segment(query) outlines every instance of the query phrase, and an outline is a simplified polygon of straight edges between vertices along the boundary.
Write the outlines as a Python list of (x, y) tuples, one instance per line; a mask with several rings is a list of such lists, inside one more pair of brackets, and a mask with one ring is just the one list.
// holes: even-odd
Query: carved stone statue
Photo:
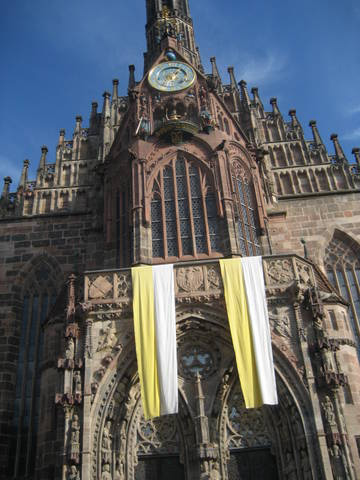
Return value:
[(334, 479), (336, 480), (340, 480), (345, 478), (349, 477), (345, 476), (343, 458), (342, 452), (340, 446), (336, 444), (334, 444), (330, 450), (330, 454), (332, 458), (332, 463)]
[(286, 466), (284, 472), (286, 475), (286, 480), (297, 480), (297, 476), (296, 465), (292, 454), (288, 451), (286, 454), (286, 462), (285, 460)]
[(82, 386), (81, 375), (80, 371), (75, 371), (74, 374), (73, 381), (74, 387), (73, 391), (75, 395), (81, 395), (82, 391)]
[(112, 327), (111, 322), (106, 328), (102, 330), (102, 336), (98, 344), (97, 351), (100, 351), (105, 349), (109, 349), (113, 348), (116, 343), (116, 338), (115, 331)]
[(221, 478), (219, 470), (219, 467), (217, 463), (214, 463), (212, 469), (210, 473), (210, 480), (220, 480)]
[(102, 443), (102, 463), (107, 464), (111, 463), (112, 440), (112, 435), (110, 434), (111, 426), (111, 422), (112, 421), (108, 420), (105, 425), (103, 430)]
[(66, 346), (65, 355), (66, 359), (71, 360), (75, 359), (74, 358), (75, 346), (74, 340), (72, 337), (68, 337), (66, 341)]
[(283, 337), (289, 338), (291, 336), (290, 325), (290, 321), (289, 317), (286, 313), (286, 308), (276, 308), (275, 310), (275, 314), (271, 314), (270, 317), (271, 322), (273, 325), (274, 332)]
[(104, 465), (103, 466), (101, 480), (112, 480), (112, 476), (110, 472), (110, 465), (106, 464)]
[(300, 452), (301, 462), (301, 467), (303, 475), (303, 479), (306, 480), (312, 480), (311, 466), (310, 465), (309, 458), (306, 451), (302, 449)]
[(68, 480), (80, 480), (80, 476), (77, 467), (74, 465), (72, 465), (68, 473)]
[(122, 460), (119, 461), (121, 462), (117, 462), (116, 470), (115, 473), (114, 480), (123, 480), (124, 478), (124, 464)]
[(80, 428), (79, 419), (78, 415), (74, 414), (71, 424), (71, 428), (70, 449), (70, 459), (76, 463), (79, 463), (80, 457)]
[(80, 430), (79, 419), (78, 415), (75, 414), (73, 417), (71, 427), (71, 443), (79, 443), (80, 437)]
[(323, 403), (322, 401), (322, 406), (325, 418), (329, 425), (335, 425), (335, 419), (334, 408), (329, 396), (325, 396), (325, 399)]

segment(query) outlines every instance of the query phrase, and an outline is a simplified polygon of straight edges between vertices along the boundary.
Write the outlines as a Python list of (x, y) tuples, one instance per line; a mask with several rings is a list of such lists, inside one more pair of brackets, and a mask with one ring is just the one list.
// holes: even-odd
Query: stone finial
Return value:
[(4, 185), (2, 195), (1, 197), (5, 199), (8, 199), (10, 187), (10, 185), (12, 182), (12, 180), (10, 176), (8, 176), (4, 178)]
[(82, 116), (78, 115), (76, 116), (76, 120), (75, 133), (79, 133), (81, 131), (82, 123)]
[(272, 105), (273, 110), (273, 114), (279, 116), (281, 115), (280, 111), (277, 104), (277, 99), (276, 97), (272, 97), (270, 100), (270, 104)]
[(24, 189), (26, 188), (26, 184), (28, 180), (28, 168), (30, 163), (28, 159), (25, 159), (23, 163), (23, 166), (21, 176), (19, 183), (18, 188), (22, 188)]
[(91, 105), (91, 111), (90, 115), (89, 128), (90, 132), (94, 132), (96, 130), (97, 124), (97, 113), (98, 103), (95, 101), (93, 101)]
[(113, 84), (112, 99), (113, 103), (118, 97), (118, 90), (119, 80), (117, 79), (113, 79)]
[(237, 89), (237, 84), (234, 71), (234, 67), (233, 66), (229, 66), (231, 67), (228, 67), (228, 71), (230, 78), (230, 82), (232, 89)]
[(135, 79), (135, 66), (133, 65), (129, 65), (129, 78), (128, 89), (130, 90), (134, 88), (136, 84)]
[(92, 101), (91, 107), (92, 105), (92, 109), (91, 114), (92, 114), (96, 115), (97, 113), (98, 103), (94, 101), (93, 103)]
[(247, 84), (245, 80), (241, 80), (238, 85), (239, 85), (240, 89), (241, 99), (246, 105), (247, 107), (251, 103), (247, 88)]
[(221, 84), (221, 79), (220, 75), (216, 62), (216, 57), (211, 57), (210, 60), (212, 67), (212, 76), (220, 81)]
[(337, 156), (338, 160), (345, 160), (345, 156), (341, 146), (338, 139), (338, 135), (336, 133), (332, 133), (334, 134), (331, 134), (330, 138), (333, 142), (336, 156)]
[(296, 114), (296, 110), (294, 109), (290, 109), (289, 111), (289, 115), (291, 118), (293, 128), (294, 127), (299, 127), (301, 126), (297, 118)]
[(259, 95), (259, 92), (258, 87), (253, 87), (251, 90), (251, 92), (253, 96), (253, 102), (257, 105), (259, 105), (262, 109), (263, 107), (263, 105)]
[(104, 117), (110, 116), (110, 99), (111, 95), (109, 92), (105, 91), (103, 94), (103, 99), (104, 97), (103, 104), (103, 113)]
[(359, 169), (360, 169), (360, 149), (359, 147), (355, 147), (352, 149), (352, 153), (355, 157), (355, 160)]
[(65, 129), (60, 129), (58, 142), (58, 146), (62, 145), (64, 144), (65, 136)]
[(314, 141), (314, 143), (318, 146), (323, 145), (323, 144), (322, 140), (318, 131), (317, 125), (315, 120), (311, 120), (309, 123), (310, 128), (311, 127), (313, 135)]
[(48, 151), (48, 150), (47, 146), (43, 145), (41, 148), (41, 156), (39, 164), (39, 166), (38, 170), (42, 170), (45, 168), (46, 162), (46, 158)]
[(308, 253), (305, 239), (303, 238), (301, 238), (300, 241), (303, 246), (304, 250), (304, 258), (306, 258), (307, 260), (308, 256)]

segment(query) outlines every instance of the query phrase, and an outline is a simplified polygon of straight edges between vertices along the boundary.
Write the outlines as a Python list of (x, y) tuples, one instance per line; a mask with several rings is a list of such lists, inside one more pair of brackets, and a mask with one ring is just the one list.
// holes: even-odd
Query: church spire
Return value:
[(146, 26), (147, 51), (145, 55), (145, 72), (149, 69), (159, 53), (166, 47), (175, 48), (184, 55), (185, 58), (196, 67), (201, 68), (201, 63), (198, 51), (197, 51), (194, 38), (193, 23), (190, 14), (188, 0), (146, 0), (147, 23)]

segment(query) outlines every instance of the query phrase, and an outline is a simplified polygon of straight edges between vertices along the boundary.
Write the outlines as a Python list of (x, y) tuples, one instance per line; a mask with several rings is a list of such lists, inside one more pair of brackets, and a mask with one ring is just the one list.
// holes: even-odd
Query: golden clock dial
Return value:
[(196, 72), (191, 66), (182, 62), (173, 61), (171, 62), (164, 62), (156, 66), (149, 72), (148, 79), (150, 85), (157, 90), (164, 92), (174, 92), (183, 90), (193, 85), (196, 79)]

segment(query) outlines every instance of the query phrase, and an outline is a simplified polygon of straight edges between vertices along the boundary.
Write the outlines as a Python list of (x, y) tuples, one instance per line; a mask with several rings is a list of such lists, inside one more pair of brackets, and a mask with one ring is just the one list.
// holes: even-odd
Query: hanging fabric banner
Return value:
[(251, 408), (259, 407), (264, 404), (277, 404), (277, 395), (271, 345), (271, 340), (261, 257), (248, 257), (220, 260), (220, 265), (224, 288), (224, 293), (232, 339), (239, 376), (246, 407)]
[(178, 412), (178, 393), (177, 370), (175, 301), (174, 286), (173, 265), (162, 265), (153, 267), (149, 266), (132, 268), (133, 302), (134, 327), (136, 350), (143, 408), (145, 418), (147, 419)]

